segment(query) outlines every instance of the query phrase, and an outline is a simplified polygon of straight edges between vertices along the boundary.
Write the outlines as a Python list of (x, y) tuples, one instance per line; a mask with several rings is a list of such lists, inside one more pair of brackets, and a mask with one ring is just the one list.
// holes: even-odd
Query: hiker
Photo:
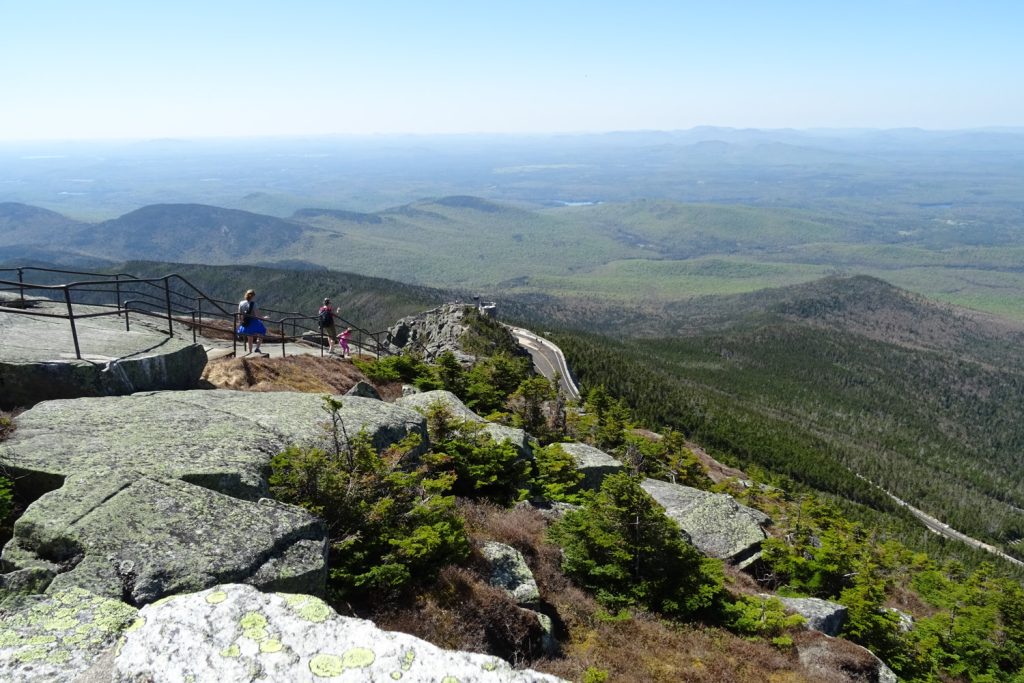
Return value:
[(347, 327), (342, 333), (338, 335), (338, 342), (342, 349), (343, 357), (348, 358), (350, 354), (348, 342), (352, 331), (350, 327)]
[(333, 353), (337, 332), (334, 317), (336, 313), (340, 314), (340, 307), (336, 310), (332, 309), (330, 298), (324, 298), (323, 304), (318, 311), (318, 324), (323, 334), (326, 334), (329, 346), (328, 353)]
[(240, 324), (236, 333), (245, 337), (244, 347), (247, 353), (252, 352), (263, 355), (260, 346), (263, 337), (267, 331), (258, 314), (257, 305), (254, 299), (256, 293), (252, 288), (245, 292), (244, 299), (239, 303), (238, 310)]

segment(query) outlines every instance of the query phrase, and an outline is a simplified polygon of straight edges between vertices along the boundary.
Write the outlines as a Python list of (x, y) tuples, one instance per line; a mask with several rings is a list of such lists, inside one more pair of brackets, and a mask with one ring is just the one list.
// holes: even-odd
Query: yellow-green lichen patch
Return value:
[(43, 660), (48, 656), (49, 648), (45, 646), (33, 646), (14, 653), (11, 657), (12, 660), (25, 663)]
[(311, 673), (315, 676), (325, 678), (339, 676), (343, 673), (344, 669), (342, 658), (335, 655), (323, 654), (319, 654), (310, 659), (309, 666)]
[(270, 638), (260, 644), (260, 652), (270, 654), (280, 652), (283, 648), (283, 643), (278, 639), (274, 638)]
[(482, 667), (485, 671), (492, 672), (497, 669), (497, 662), (489, 661), (491, 662), (484, 663)]
[(206, 602), (210, 604), (219, 604), (223, 602), (227, 599), (227, 592), (219, 590), (213, 592), (206, 596)]
[(72, 616), (61, 616), (47, 619), (42, 623), (42, 627), (49, 631), (68, 631), (73, 629), (80, 623)]
[(410, 670), (415, 660), (415, 651), (412, 649), (405, 651), (401, 663), (401, 667), (402, 671), (407, 672)]
[(391, 679), (396, 680), (396, 681), (401, 679), (403, 675), (401, 672), (395, 671), (390, 674)]
[(452, 676), (445, 676), (441, 681), (441, 683), (459, 683), (459, 681), (456, 677)]
[(137, 617), (133, 622), (125, 631), (127, 633), (134, 631), (144, 626), (146, 622), (144, 617)]
[(269, 638), (269, 633), (267, 629), (268, 622), (265, 616), (258, 612), (252, 611), (245, 614), (239, 622), (242, 629), (242, 635), (250, 639), (258, 642), (263, 641)]
[(228, 658), (236, 658), (240, 657), (241, 653), (238, 643), (233, 643), (225, 649), (221, 650), (219, 654), (223, 657)]
[(0, 648), (11, 651), (6, 655), (14, 662), (41, 662), (53, 666), (63, 666), (74, 658), (96, 653), (115, 640), (116, 635), (134, 618), (137, 610), (131, 606), (95, 595), (78, 588), (72, 588), (47, 596), (22, 610), (7, 616), (0, 630)]
[(95, 606), (93, 614), (93, 621), (96, 628), (102, 631), (112, 632), (116, 632), (121, 630), (131, 617), (135, 615), (136, 610), (128, 605), (119, 602), (111, 601), (105, 601)]
[(343, 664), (345, 668), (364, 668), (372, 664), (375, 659), (375, 654), (371, 649), (357, 647), (350, 649), (343, 654)]
[(304, 595), (285, 595), (287, 605), (303, 619), (315, 623), (321, 623), (327, 620), (331, 614), (331, 609), (324, 601), (312, 596)]

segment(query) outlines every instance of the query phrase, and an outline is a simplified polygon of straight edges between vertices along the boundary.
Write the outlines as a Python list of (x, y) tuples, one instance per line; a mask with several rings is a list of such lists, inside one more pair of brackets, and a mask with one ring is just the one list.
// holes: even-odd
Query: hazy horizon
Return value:
[(1024, 25), (1024, 5), (1000, 1), (975, 6), (951, 1), (877, 0), (846, 6), (796, 0), (772, 4), (743, 1), (716, 4), (643, 0), (618, 8), (570, 0), (553, 4), (529, 1), (505, 7), (399, 1), (377, 6), (309, 0), (282, 6), (258, 6), (234, 0), (213, 4), (187, 0), (171, 5), (144, 5), (115, 0), (88, 7), (64, 0), (45, 0), (4, 10), (5, 38), (0, 51), (0, 89), (6, 96), (0, 112), (0, 141), (130, 140), (348, 136), (587, 134), (626, 131), (676, 131), (706, 125), (745, 129), (896, 129), (957, 130), (1024, 126), (1024, 89), (1017, 87), (1024, 60), (1017, 27)]

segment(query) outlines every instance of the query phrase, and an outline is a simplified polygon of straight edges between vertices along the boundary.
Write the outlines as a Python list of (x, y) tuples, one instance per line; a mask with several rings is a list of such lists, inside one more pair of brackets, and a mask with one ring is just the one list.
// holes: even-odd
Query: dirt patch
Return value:
[[(211, 387), (247, 391), (295, 391), (309, 393), (343, 394), (360, 381), (370, 382), (361, 371), (349, 362), (331, 358), (322, 358), (318, 356), (295, 356), (284, 358), (227, 358), (209, 362), (201, 378)], [(387, 386), (377, 387), (383, 397), (388, 398), (382, 389), (386, 389), (388, 394), (394, 394), (394, 388)], [(399, 385), (398, 396), (402, 392)]]

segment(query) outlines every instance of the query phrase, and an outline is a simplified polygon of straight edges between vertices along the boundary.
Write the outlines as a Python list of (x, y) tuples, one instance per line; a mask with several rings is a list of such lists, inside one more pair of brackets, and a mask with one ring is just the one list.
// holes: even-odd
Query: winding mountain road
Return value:
[(573, 379), (563, 353), (559, 347), (552, 342), (537, 335), (530, 330), (511, 326), (507, 326), (522, 347), (528, 351), (533, 359), (536, 370), (549, 379), (553, 379), (557, 375), (559, 379), (560, 388), (571, 400), (579, 400), (580, 392)]
[(885, 489), (859, 474), (855, 475), (870, 484), (887, 495), (900, 506), (905, 508), (927, 528), (934, 533), (955, 540), (962, 542), (1001, 558), (1017, 566), (1024, 567), (1024, 562), (1013, 557), (993, 546), (960, 532), (934, 517), (902, 500)]

